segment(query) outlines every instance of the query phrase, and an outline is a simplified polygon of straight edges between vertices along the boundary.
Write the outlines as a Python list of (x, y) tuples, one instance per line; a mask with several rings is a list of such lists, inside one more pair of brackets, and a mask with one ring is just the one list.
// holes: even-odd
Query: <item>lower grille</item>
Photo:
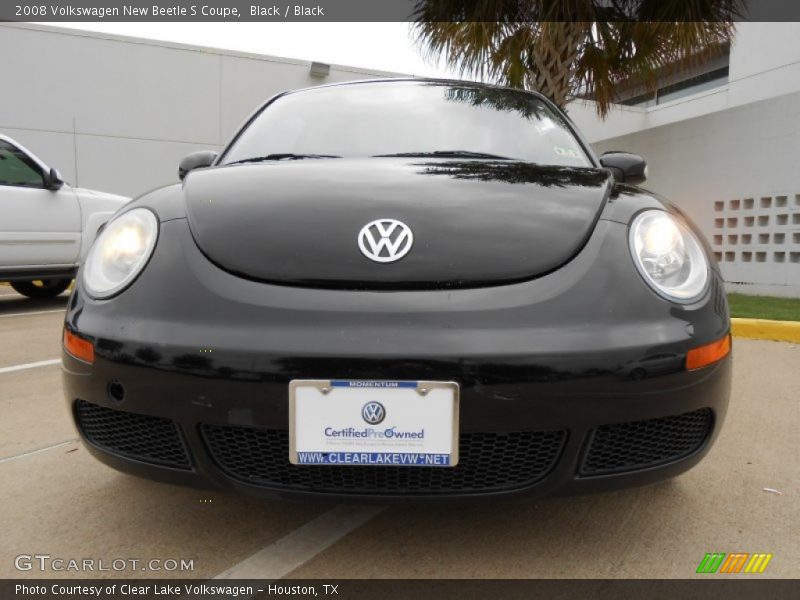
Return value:
[(180, 469), (190, 469), (191, 465), (187, 450), (177, 425), (170, 419), (121, 411), (100, 406), (78, 399), (75, 403), (75, 414), (78, 425), (85, 436), (92, 444), (111, 453), (143, 462)]
[(304, 491), (373, 494), (377, 495), (399, 493), (437, 494), (483, 492), (527, 487), (541, 480), (556, 464), (566, 439), (565, 431), (489, 433), (462, 433), (460, 439), (459, 464), (452, 468), (377, 466), (338, 466), (292, 465), (288, 460), (289, 444), (288, 431), (202, 424), (201, 432), (210, 454), (221, 469), (231, 478), (244, 483), (277, 489)]
[(647, 420), (601, 426), (594, 430), (580, 470), (581, 475), (597, 475), (636, 470), (655, 466), (684, 458), (698, 450), (705, 442), (711, 431), (713, 419), (711, 409), (702, 409), (679, 415)]

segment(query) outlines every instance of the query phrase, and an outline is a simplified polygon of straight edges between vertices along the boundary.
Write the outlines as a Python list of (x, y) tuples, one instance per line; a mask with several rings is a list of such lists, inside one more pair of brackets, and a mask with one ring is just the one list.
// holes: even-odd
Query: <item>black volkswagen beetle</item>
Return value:
[(722, 279), (699, 230), (671, 204), (634, 186), (645, 179), (644, 160), (621, 152), (596, 157), (569, 119), (541, 95), (475, 84), (430, 80), (388, 80), (333, 85), (281, 94), (268, 101), (247, 122), (221, 154), (197, 152), (181, 162), (181, 183), (150, 192), (125, 206), (107, 225), (84, 262), (67, 310), (63, 340), (66, 399), (81, 435), (93, 455), (114, 468), (168, 482), (225, 488), (259, 496), (390, 497), (489, 497), (589, 492), (654, 482), (687, 471), (707, 453), (725, 417), (730, 385), (730, 323)]

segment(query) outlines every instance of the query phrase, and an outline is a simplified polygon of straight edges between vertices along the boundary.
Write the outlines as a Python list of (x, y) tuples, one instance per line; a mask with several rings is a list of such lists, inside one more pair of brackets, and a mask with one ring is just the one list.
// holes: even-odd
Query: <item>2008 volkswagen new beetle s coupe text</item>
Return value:
[(277, 95), (259, 109), (221, 154), (195, 153), (181, 163), (182, 182), (149, 193), (126, 205), (108, 224), (87, 255), (68, 306), (63, 341), (67, 401), (86, 446), (98, 459), (120, 470), (170, 482), (225, 488), (260, 496), (391, 497), (486, 497), (580, 493), (654, 482), (687, 471), (707, 453), (725, 417), (730, 385), (730, 323), (721, 277), (702, 235), (673, 205), (632, 185), (644, 181), (644, 160), (626, 153), (608, 153), (598, 159), (563, 113), (538, 94), (474, 84), (423, 80), (388, 80), (326, 86)]

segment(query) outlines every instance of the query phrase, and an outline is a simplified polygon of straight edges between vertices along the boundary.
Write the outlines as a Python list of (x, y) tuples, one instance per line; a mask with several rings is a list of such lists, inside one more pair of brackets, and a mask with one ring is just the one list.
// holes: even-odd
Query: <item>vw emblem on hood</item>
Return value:
[(399, 260), (409, 252), (413, 243), (413, 234), (410, 228), (402, 222), (394, 219), (379, 219), (369, 223), (362, 228), (358, 236), (358, 244), (361, 251), (367, 258), (379, 263), (387, 263)]
[(372, 401), (364, 405), (361, 412), (365, 422), (374, 425), (381, 423), (384, 419), (386, 414), (385, 410), (382, 404), (378, 402)]

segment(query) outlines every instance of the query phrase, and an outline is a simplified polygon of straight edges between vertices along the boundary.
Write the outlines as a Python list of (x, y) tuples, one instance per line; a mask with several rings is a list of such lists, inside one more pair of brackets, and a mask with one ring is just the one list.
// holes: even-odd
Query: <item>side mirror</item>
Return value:
[(644, 182), (647, 178), (647, 165), (645, 160), (640, 156), (634, 154), (623, 152), (611, 151), (603, 154), (600, 158), (601, 165), (610, 170), (617, 182), (636, 185)]
[(217, 152), (208, 150), (192, 152), (180, 161), (178, 175), (182, 181), (190, 171), (194, 169), (207, 167), (211, 166), (218, 156)]
[(62, 188), (65, 182), (57, 169), (52, 168), (47, 171), (43, 174), (44, 186), (46, 190), (56, 191)]

